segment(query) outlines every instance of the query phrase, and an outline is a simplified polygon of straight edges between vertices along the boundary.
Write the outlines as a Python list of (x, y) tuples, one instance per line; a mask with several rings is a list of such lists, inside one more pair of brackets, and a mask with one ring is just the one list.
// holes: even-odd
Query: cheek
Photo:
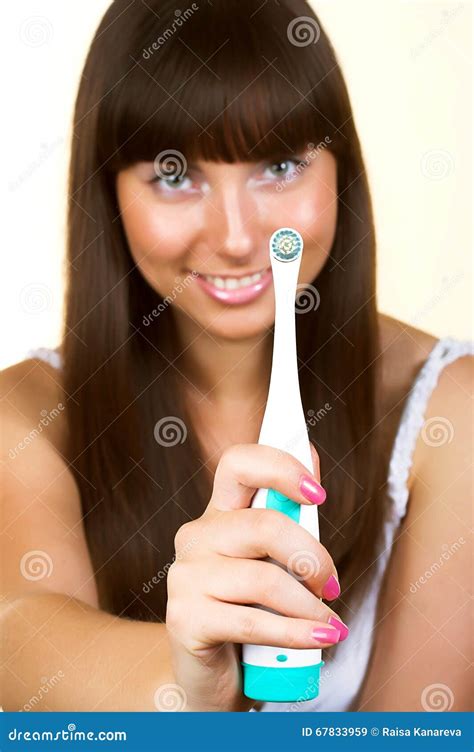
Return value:
[(288, 191), (286, 195), (279, 195), (281, 204), (274, 212), (283, 219), (281, 224), (298, 227), (303, 236), (305, 247), (300, 272), (300, 280), (306, 282), (314, 279), (319, 275), (329, 256), (334, 240), (337, 224), (338, 203), (337, 190), (337, 167), (335, 159), (329, 154), (325, 154), (318, 164), (311, 170), (299, 187)]
[(320, 273), (329, 257), (336, 232), (338, 199), (337, 194), (337, 163), (333, 156), (327, 153), (321, 156), (318, 162), (309, 171), (305, 179), (298, 188), (288, 193), (283, 211), (280, 215), (285, 217), (285, 222), (291, 227), (297, 227), (303, 236), (305, 246), (300, 273), (300, 280), (305, 282), (315, 279)]
[(337, 195), (330, 185), (326, 185), (317, 180), (311, 191), (306, 191), (305, 195), (295, 208), (293, 216), (297, 217), (300, 226), (308, 235), (324, 252), (329, 253), (334, 238), (337, 219)]
[(296, 217), (303, 232), (306, 230), (314, 245), (318, 245), (323, 252), (329, 253), (334, 237), (337, 219), (337, 168), (335, 158), (330, 154), (324, 154), (308, 175), (308, 181), (298, 198), (297, 204), (293, 208), (293, 216)]
[(327, 153), (319, 156), (317, 163), (311, 166), (300, 184), (291, 186), (272, 197), (271, 204), (266, 207), (268, 216), (273, 218), (278, 215), (280, 226), (296, 226), (303, 235), (305, 242), (305, 247), (323, 258), (329, 254), (334, 238), (337, 221), (337, 164), (335, 159), (331, 154)]
[(289, 214), (293, 219), (295, 226), (299, 228), (303, 235), (307, 234), (309, 244), (311, 238), (326, 251), (330, 250), (337, 219), (337, 198), (333, 192), (324, 186), (315, 186), (311, 192), (307, 191), (291, 206)]
[(165, 206), (160, 209), (152, 192), (149, 187), (132, 183), (120, 185), (119, 179), (117, 189), (122, 220), (130, 251), (135, 262), (144, 269), (154, 268), (162, 263), (164, 266), (180, 259), (186, 253), (186, 249), (190, 241), (190, 233), (186, 231), (186, 226), (183, 222), (182, 210), (175, 206)]

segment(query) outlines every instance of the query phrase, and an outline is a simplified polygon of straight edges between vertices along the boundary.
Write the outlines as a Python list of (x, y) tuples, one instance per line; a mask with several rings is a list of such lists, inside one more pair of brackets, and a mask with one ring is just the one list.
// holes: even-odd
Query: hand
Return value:
[[(327, 648), (348, 632), (342, 622), (333, 622), (340, 630), (327, 621), (336, 614), (320, 600), (326, 583), (336, 585), (336, 591), (324, 590), (325, 598), (337, 596), (337, 575), (334, 564), (326, 549), (308, 532), (285, 514), (271, 509), (250, 509), (249, 505), (257, 488), (273, 488), (301, 505), (311, 503), (302, 491), (303, 475), (320, 489), (318, 502), (326, 498), (319, 484), (319, 459), (313, 446), (314, 476), (290, 454), (267, 446), (239, 443), (224, 452), (216, 469), (212, 496), (202, 517), (181, 526), (175, 538), (176, 559), (168, 571), (168, 600), (166, 622), (171, 648), (175, 680), (187, 698), (183, 710), (204, 711), (246, 711), (255, 703), (241, 693), (240, 644), (247, 643), (293, 648)], [(298, 563), (298, 552), (312, 563), (308, 577), (296, 579), (289, 573)], [(277, 614), (248, 605), (259, 604), (274, 610)], [(264, 557), (269, 557), (283, 566), (267, 561)]]

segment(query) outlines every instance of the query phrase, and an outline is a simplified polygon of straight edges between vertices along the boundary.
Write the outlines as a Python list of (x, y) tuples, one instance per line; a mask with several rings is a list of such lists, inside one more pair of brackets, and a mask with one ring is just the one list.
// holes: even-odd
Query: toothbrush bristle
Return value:
[(273, 233), (270, 242), (270, 251), (274, 258), (280, 261), (286, 262), (293, 261), (301, 255), (303, 248), (303, 240), (300, 234), (295, 230), (291, 228), (281, 228)]

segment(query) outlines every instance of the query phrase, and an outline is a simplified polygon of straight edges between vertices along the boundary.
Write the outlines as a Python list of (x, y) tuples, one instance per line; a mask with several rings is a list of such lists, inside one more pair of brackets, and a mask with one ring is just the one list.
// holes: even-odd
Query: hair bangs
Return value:
[[(222, 27), (217, 38), (203, 31), (206, 27), (206, 10), (202, 9), (177, 36), (166, 41), (161, 49), (155, 51), (141, 39), (142, 50), (137, 54), (137, 39), (127, 56), (128, 63), (102, 104), (99, 130), (100, 162), (114, 172), (138, 161), (153, 161), (159, 154), (178, 151), (189, 161), (204, 160), (231, 162), (261, 161), (301, 153), (323, 141), (332, 149), (340, 136), (338, 113), (333, 111), (335, 98), (332, 94), (331, 71), (327, 61), (321, 59), (316, 48), (296, 48), (279, 34), (272, 40), (268, 30), (254, 25), (244, 48), (236, 17), (232, 28)], [(248, 31), (248, 17), (244, 19)]]

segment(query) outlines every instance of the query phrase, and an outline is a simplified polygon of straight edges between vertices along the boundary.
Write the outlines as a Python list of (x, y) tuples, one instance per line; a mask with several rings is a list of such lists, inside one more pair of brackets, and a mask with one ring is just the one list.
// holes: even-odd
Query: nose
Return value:
[(208, 237), (210, 250), (231, 266), (249, 266), (259, 252), (259, 221), (257, 207), (250, 193), (244, 184), (238, 180), (228, 180), (217, 186), (210, 197), (208, 226), (210, 233)]

